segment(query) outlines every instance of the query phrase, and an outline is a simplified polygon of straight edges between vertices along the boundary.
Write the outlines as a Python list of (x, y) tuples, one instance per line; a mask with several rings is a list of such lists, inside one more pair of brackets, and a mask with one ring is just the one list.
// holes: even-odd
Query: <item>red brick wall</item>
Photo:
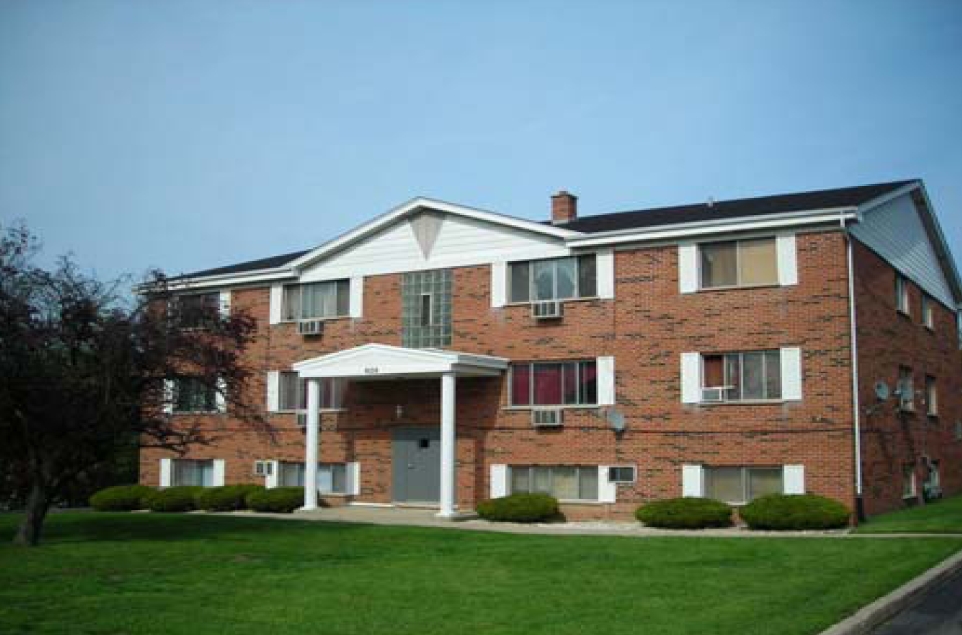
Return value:
[[(942, 487), (947, 494), (962, 492), (962, 444), (954, 439), (954, 425), (962, 416), (962, 364), (954, 312), (935, 301), (935, 328), (930, 330), (923, 326), (921, 310), (922, 292), (914, 283), (908, 282), (910, 316), (896, 311), (895, 270), (866, 246), (854, 242), (855, 286), (861, 409), (863, 413), (861, 427), (865, 509), (870, 516), (920, 501), (902, 499), (902, 468), (909, 463), (915, 467), (919, 497), (922, 491), (921, 484), (927, 472), (919, 457), (926, 455), (940, 462)], [(937, 378), (939, 411), (937, 417), (928, 417), (923, 406), (917, 402), (915, 414), (899, 413), (895, 397), (879, 405), (874, 390), (875, 381), (883, 380), (894, 390), (901, 365), (912, 368), (916, 391), (923, 391), (926, 374)]]
[[(616, 301), (591, 300), (566, 303), (564, 320), (559, 324), (533, 323), (527, 306), (490, 307), (488, 266), (455, 268), (452, 349), (507, 357), (514, 360), (615, 357), (618, 406), (626, 416), (627, 430), (617, 437), (595, 410), (567, 411), (563, 430), (532, 430), (528, 411), (507, 410), (507, 383), (499, 379), (458, 379), (458, 499), (465, 508), (488, 496), (490, 464), (637, 464), (638, 483), (620, 486), (617, 505), (569, 505), (565, 511), (573, 518), (625, 515), (646, 500), (681, 495), (681, 465), (692, 462), (713, 465), (805, 465), (807, 490), (835, 497), (851, 507), (854, 497), (849, 332), (844, 242), (839, 232), (798, 235), (799, 285), (679, 295), (676, 246), (663, 246), (616, 252)], [(320, 454), (322, 461), (361, 461), (361, 501), (390, 502), (392, 426), (439, 425), (439, 380), (353, 384), (348, 393), (345, 413), (323, 415)], [(262, 378), (299, 360), (371, 342), (400, 345), (401, 290), (399, 274), (365, 278), (364, 318), (330, 321), (319, 341), (303, 340), (290, 325), (268, 326), (269, 293), (266, 288), (234, 290), (232, 305), (252, 312), (261, 326), (248, 356)], [(804, 398), (801, 402), (772, 405), (689, 406), (680, 403), (680, 355), (685, 351), (718, 352), (784, 347), (797, 345), (803, 349)], [(277, 444), (236, 428), (214, 445), (193, 449), (191, 457), (227, 459), (227, 482), (250, 482), (253, 459), (303, 460), (303, 436), (289, 413), (271, 416), (278, 430)], [(143, 451), (142, 482), (156, 485), (159, 451)], [(404, 418), (396, 420), (395, 406), (404, 407)], [(211, 418), (230, 426), (229, 415)], [(256, 398), (266, 400), (263, 382)]]

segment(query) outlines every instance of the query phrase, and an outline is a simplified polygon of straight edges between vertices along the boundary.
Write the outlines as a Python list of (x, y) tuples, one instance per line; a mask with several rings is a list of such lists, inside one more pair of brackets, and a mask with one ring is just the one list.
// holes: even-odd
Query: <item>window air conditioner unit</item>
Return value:
[(272, 462), (265, 460), (258, 460), (254, 462), (254, 475), (264, 477), (272, 475)]
[(308, 412), (298, 412), (296, 415), (296, 423), (299, 428), (306, 428), (307, 424), (307, 420)]
[(532, 317), (537, 320), (549, 320), (562, 318), (563, 314), (563, 304), (559, 301), (542, 301), (532, 303)]
[(553, 408), (551, 409), (536, 409), (532, 410), (532, 425), (535, 427), (560, 427), (563, 423), (563, 410), (559, 408)]
[(298, 333), (303, 336), (319, 336), (323, 335), (324, 329), (324, 324), (323, 320), (317, 319), (311, 319), (309, 320), (302, 320), (298, 321)]
[(725, 393), (728, 387), (704, 387), (702, 390), (702, 402), (721, 402), (725, 401)]

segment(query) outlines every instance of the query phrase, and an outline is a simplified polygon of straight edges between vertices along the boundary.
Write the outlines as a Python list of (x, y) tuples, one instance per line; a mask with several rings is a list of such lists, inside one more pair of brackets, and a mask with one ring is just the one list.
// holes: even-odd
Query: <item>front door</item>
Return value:
[(436, 504), (439, 500), (440, 480), (440, 430), (436, 426), (427, 428), (399, 428), (394, 430), (393, 437), (393, 500), (397, 502), (426, 503)]

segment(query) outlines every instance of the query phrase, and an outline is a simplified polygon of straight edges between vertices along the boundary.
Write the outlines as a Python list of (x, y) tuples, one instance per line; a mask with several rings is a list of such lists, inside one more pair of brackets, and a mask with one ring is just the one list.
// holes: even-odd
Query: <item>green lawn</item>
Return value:
[(873, 517), (856, 529), (857, 533), (939, 533), (950, 534), (955, 533), (962, 534), (962, 496), (956, 496), (927, 504)]
[[(816, 632), (962, 548), (961, 538), (880, 539), (686, 538), (633, 538), (517, 535), (435, 529), (318, 523), (224, 516), (68, 513), (51, 516), (44, 546), (26, 550), (0, 543), (0, 633), (198, 634), (351, 633), (425, 634), (444, 633), (602, 634), (721, 633), (808, 634)], [(18, 517), (0, 514), (0, 540), (8, 541)]]

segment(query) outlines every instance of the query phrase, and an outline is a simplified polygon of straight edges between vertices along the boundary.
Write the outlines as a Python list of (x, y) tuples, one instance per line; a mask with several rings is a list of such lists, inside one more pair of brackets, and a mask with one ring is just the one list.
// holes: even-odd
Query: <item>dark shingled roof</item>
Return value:
[(907, 180), (894, 182), (752, 198), (718, 201), (709, 206), (707, 202), (696, 204), (586, 216), (557, 226), (585, 233), (594, 233), (618, 230), (650, 228), (665, 225), (754, 216), (799, 211), (856, 206), (912, 183), (916, 180)]
[[(798, 211), (857, 206), (916, 181), (916, 179), (885, 183), (715, 202), (710, 206), (706, 203), (603, 214), (583, 217), (558, 226), (568, 229), (589, 234), (617, 230), (650, 228), (659, 226), (719, 219), (728, 219)], [(282, 266), (311, 251), (305, 250), (185, 274), (177, 278), (190, 278), (250, 272)]]

